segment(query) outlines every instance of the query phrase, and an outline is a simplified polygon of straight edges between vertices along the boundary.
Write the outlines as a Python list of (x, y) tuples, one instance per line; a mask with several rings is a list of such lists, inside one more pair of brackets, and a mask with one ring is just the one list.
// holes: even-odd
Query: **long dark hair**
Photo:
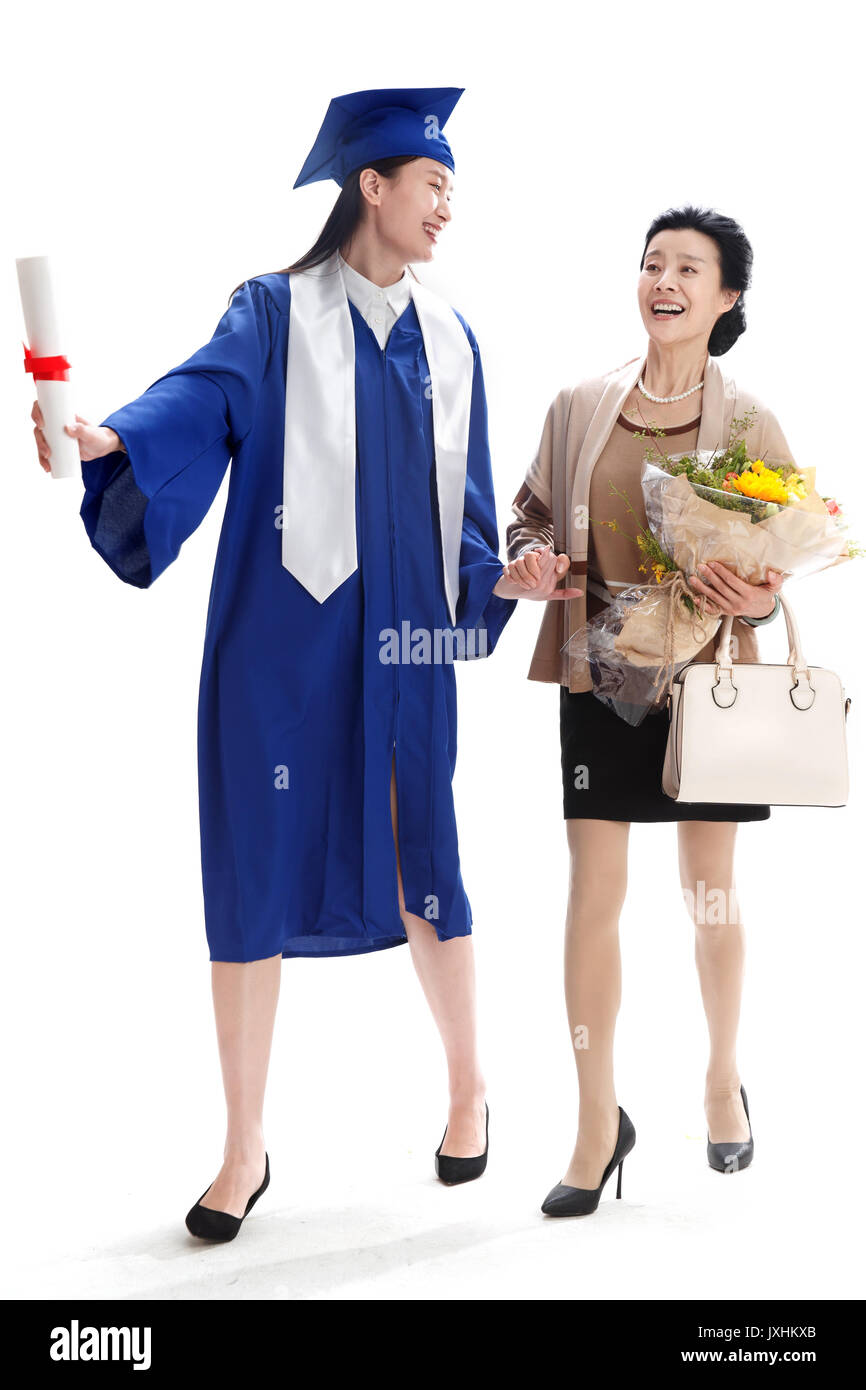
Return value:
[[(396, 169), (419, 158), (415, 155), (403, 155), (370, 162), (351, 172), (344, 181), (337, 199), (317, 239), (311, 248), (295, 262), (275, 273), (284, 274), (309, 269), (325, 261), (352, 237), (361, 219), (362, 211), (362, 195), (360, 191), (360, 175), (365, 168), (371, 168), (387, 178), (392, 178)], [(231, 293), (228, 304), (236, 292), (246, 282), (241, 282)], [(409, 266), (410, 274), (417, 278)]]
[(732, 308), (721, 313), (708, 339), (708, 353), (714, 357), (726, 353), (746, 329), (744, 296), (751, 283), (753, 256), (752, 247), (743, 229), (736, 221), (713, 210), (687, 205), (676, 209), (669, 209), (654, 219), (647, 233), (640, 265), (642, 270), (648, 245), (657, 232), (664, 230), (694, 229), (713, 239), (719, 250), (721, 278), (721, 288), (740, 291), (739, 296)]

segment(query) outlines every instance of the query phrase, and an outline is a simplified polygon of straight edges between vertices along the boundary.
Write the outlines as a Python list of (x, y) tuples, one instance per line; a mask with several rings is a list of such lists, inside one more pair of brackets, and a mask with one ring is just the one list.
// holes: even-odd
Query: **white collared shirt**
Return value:
[(380, 348), (385, 349), (392, 326), (405, 309), (411, 297), (410, 275), (407, 267), (401, 279), (389, 286), (381, 287), (363, 276), (347, 263), (342, 255), (338, 252), (349, 299), (359, 311), (377, 338)]

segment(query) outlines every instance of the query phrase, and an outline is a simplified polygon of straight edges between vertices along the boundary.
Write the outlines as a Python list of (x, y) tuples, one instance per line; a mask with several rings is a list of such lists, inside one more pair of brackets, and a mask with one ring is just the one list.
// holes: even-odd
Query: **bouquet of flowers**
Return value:
[[(567, 640), (566, 646), (590, 664), (595, 695), (634, 726), (663, 702), (677, 672), (703, 648), (719, 628), (723, 616), (705, 611), (703, 598), (693, 591), (685, 578), (701, 563), (718, 560), (749, 584), (764, 584), (771, 569), (786, 577), (807, 575), (864, 552), (845, 536), (847, 522), (838, 501), (815, 491), (815, 468), (797, 469), (792, 462), (749, 457), (743, 440), (757, 413), (754, 407), (734, 423), (727, 449), (666, 456), (652, 444), (645, 452), (641, 482), (648, 526), (639, 526), (634, 538), (644, 557), (639, 570), (653, 573), (654, 583), (630, 586)], [(610, 483), (635, 518), (640, 521), (628, 498)], [(616, 530), (617, 522), (603, 522)]]

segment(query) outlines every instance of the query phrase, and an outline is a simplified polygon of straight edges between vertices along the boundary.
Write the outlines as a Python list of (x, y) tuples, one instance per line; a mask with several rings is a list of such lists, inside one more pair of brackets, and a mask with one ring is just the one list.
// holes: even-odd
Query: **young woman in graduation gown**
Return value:
[[(476, 338), (464, 318), (410, 275), (408, 263), (429, 260), (451, 217), (454, 160), (442, 130), (462, 88), (364, 91), (335, 98), (295, 186), (333, 177), (342, 190), (315, 246), (287, 270), (252, 277), (237, 288), (209, 343), (96, 426), (78, 423), (85, 493), (80, 513), (93, 546), (122, 580), (145, 589), (160, 576), (206, 513), (233, 461), (208, 610), (199, 703), (199, 793), (206, 927), (228, 1118), (223, 1167), (186, 1218), (193, 1235), (230, 1240), (270, 1178), (261, 1117), (282, 958), (374, 952), (407, 942), (445, 1048), (450, 1092), (448, 1124), (436, 1157), (437, 1174), (448, 1184), (475, 1178), (485, 1170), (489, 1116), (476, 1044), (471, 912), (461, 877), (451, 784), (457, 755), (454, 660), (490, 655), (518, 597), (551, 597), (559, 574), (552, 556), (533, 595), (505, 576), (499, 552), (482, 369)], [(37, 414), (39, 453), (48, 457)]]
[[(709, 1166), (729, 1174), (748, 1165), (754, 1152), (745, 1090), (741, 1086), (736, 1051), (745, 941), (734, 892), (734, 856), (737, 822), (769, 818), (770, 806), (681, 804), (663, 794), (661, 777), (668, 722), (663, 703), (633, 727), (594, 697), (589, 666), (563, 644), (623, 588), (646, 580), (633, 536), (646, 521), (640, 479), (645, 440), (636, 433), (650, 426), (667, 432), (658, 444), (667, 453), (726, 447), (734, 420), (757, 408), (745, 439), (751, 457), (793, 458), (775, 415), (719, 367), (716, 359), (727, 352), (745, 329), (743, 297), (750, 280), (752, 256), (749, 243), (737, 223), (712, 211), (687, 206), (656, 217), (645, 240), (638, 281), (638, 305), (648, 340), (645, 353), (613, 371), (561, 391), (549, 409), (539, 449), (513, 504), (514, 519), (507, 531), (508, 574), (531, 587), (548, 545), (569, 552), (571, 582), (580, 577), (589, 591), (562, 607), (547, 605), (528, 678), (559, 683), (564, 815), (571, 861), (566, 929), (565, 992), (579, 1087), (578, 1134), (564, 1176), (541, 1205), (549, 1216), (581, 1215), (595, 1210), (605, 1183), (616, 1168), (620, 1196), (623, 1159), (636, 1141), (631, 1119), (617, 1102), (613, 1070), (614, 1027), (620, 1001), (619, 917), (626, 891), (630, 822), (677, 820), (679, 873), (695, 926), (696, 960), (710, 1041), (705, 1091)], [(714, 564), (689, 578), (707, 613), (733, 616), (735, 660), (759, 660), (753, 626), (776, 617), (781, 576), (771, 575), (764, 585), (747, 585), (724, 565)], [(700, 908), (709, 900), (732, 904), (723, 922)], [(638, 516), (627, 515), (610, 489), (611, 481), (628, 496)], [(694, 660), (714, 660), (714, 637)], [(611, 518), (627, 533), (616, 536), (603, 526)]]

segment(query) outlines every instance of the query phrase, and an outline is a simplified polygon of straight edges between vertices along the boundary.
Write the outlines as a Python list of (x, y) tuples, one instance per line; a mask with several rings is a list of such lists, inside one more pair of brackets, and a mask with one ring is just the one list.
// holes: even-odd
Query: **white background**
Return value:
[[(560, 978), (567, 869), (559, 763), (557, 687), (525, 680), (542, 607), (522, 603), (490, 660), (459, 668), (460, 732), (455, 790), (465, 884), (473, 906), (483, 1052), (491, 1106), (490, 1163), (483, 1181), (447, 1190), (432, 1177), (448, 1099), (438, 1039), (405, 947), (358, 958), (285, 962), (265, 1113), (272, 1185), (235, 1243), (206, 1249), (187, 1236), (182, 1217), (220, 1167), (224, 1123), (200, 885), (194, 713), (210, 578), (228, 482), (175, 563), (148, 592), (122, 584), (90, 547), (78, 515), (80, 482), (50, 480), (36, 463), (14, 257), (49, 253), (59, 271), (80, 414), (96, 422), (207, 341), (239, 280), (283, 267), (311, 246), (338, 193), (332, 183), (291, 190), (332, 95), (365, 87), (455, 84), (467, 88), (446, 128), (457, 160), (453, 220), (422, 279), (447, 296), (475, 329), (484, 361), (501, 535), (555, 392), (643, 352), (635, 286), (646, 230), (657, 212), (690, 201), (740, 219), (756, 252), (746, 335), (720, 363), (774, 409), (800, 463), (818, 465), (820, 490), (839, 494), (866, 541), (863, 432), (862, 55), (845, 4), (483, 6), (182, 4), (71, 4), (19, 7), (7, 21), (0, 347), (6, 450), (1, 555), (4, 606), (3, 1163), (5, 1295), (329, 1299), (863, 1296), (857, 1156), (862, 1150), (863, 560), (790, 586), (808, 659), (839, 672), (850, 696), (851, 799), (847, 809), (774, 808), (769, 821), (741, 825), (736, 875), (749, 945), (739, 1059), (757, 1142), (753, 1167), (729, 1180), (706, 1167), (703, 1105), (706, 1035), (693, 959), (693, 931), (678, 889), (675, 825), (634, 825), (622, 935), (624, 987), (617, 1039), (617, 1090), (639, 1136), (617, 1203), (610, 1184), (594, 1218), (545, 1222), (537, 1208), (571, 1156), (578, 1101)], [(781, 619), (759, 634), (765, 660), (785, 659)]]

